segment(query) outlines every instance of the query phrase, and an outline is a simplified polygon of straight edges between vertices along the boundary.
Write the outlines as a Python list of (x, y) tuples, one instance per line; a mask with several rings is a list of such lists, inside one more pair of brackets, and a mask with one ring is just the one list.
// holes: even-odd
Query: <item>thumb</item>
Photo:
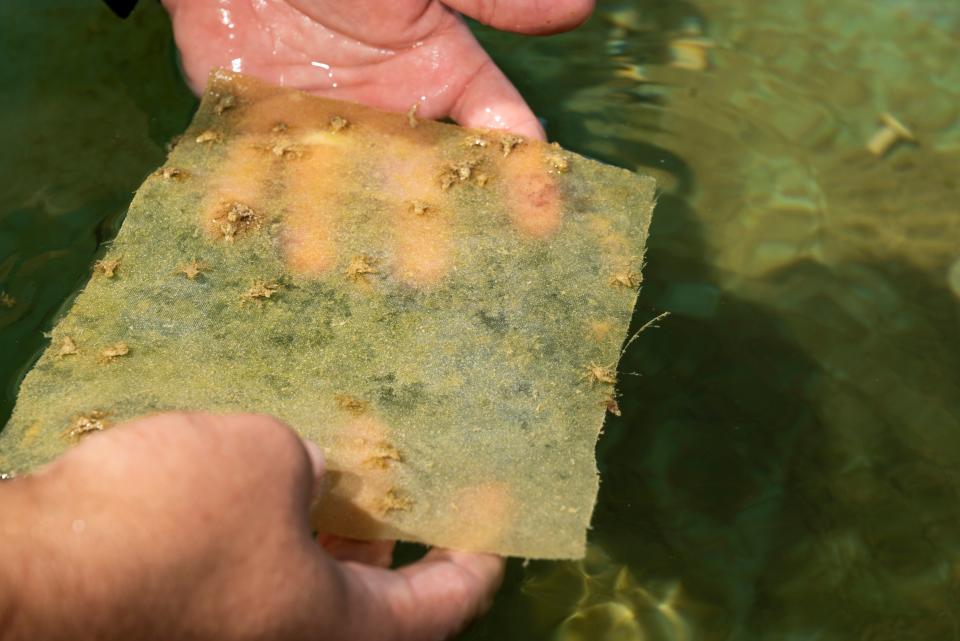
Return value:
[(310, 496), (309, 496), (311, 504), (318, 500), (322, 494), (323, 486), (323, 480), (326, 470), (325, 456), (322, 449), (314, 442), (305, 438), (301, 438), (301, 442), (309, 460), (310, 464), (312, 482)]
[(448, 113), (454, 120), (465, 127), (504, 130), (534, 139), (545, 140), (545, 134), (538, 120), (517, 89), (498, 67), (461, 21), (455, 28), (463, 31), (462, 38), (472, 40), (460, 63), (468, 72), (459, 94)]

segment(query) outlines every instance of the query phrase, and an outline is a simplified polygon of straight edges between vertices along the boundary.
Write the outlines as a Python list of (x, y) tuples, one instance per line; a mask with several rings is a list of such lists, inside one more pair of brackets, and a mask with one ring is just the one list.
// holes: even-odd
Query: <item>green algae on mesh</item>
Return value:
[[(331, 490), (315, 514), (318, 528), (356, 538), (394, 538), (536, 558), (580, 557), (597, 490), (594, 444), (615, 391), (613, 372), (635, 300), (653, 198), (653, 181), (534, 141), (425, 121), (411, 128), (406, 117), (266, 86), (238, 75), (217, 72), (190, 128), (161, 170), (148, 177), (130, 206), (126, 221), (95, 275), (54, 329), (50, 346), (24, 380), (13, 416), (0, 437), (0, 470), (24, 472), (55, 457), (74, 442), (136, 416), (168, 410), (249, 411), (272, 413), (326, 448)], [(68, 437), (80, 416), (110, 419)]]

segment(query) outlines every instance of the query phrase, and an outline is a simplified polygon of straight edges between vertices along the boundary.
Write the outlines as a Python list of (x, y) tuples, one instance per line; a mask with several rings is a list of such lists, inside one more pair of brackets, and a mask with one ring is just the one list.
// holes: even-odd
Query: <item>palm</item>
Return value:
[(592, 7), (592, 0), (559, 0), (537, 8), (535, 0), (489, 3), (479, 0), (310, 0), (263, 1), (249, 0), (164, 0), (174, 19), (175, 34), (188, 80), (195, 91), (201, 91), (210, 68), (220, 66), (245, 72), (272, 82), (297, 87), (329, 97), (354, 101), (393, 111), (405, 111), (417, 103), (419, 115), (431, 118), (450, 117), (467, 126), (509, 129), (521, 134), (543, 137), (538, 121), (510, 82), (492, 62), (454, 8), (496, 27), (526, 33), (547, 33), (569, 29), (585, 19)]

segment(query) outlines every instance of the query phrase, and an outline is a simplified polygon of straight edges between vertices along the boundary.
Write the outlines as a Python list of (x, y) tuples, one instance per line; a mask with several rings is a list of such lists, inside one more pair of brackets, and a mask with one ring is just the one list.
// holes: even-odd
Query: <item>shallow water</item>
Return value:
[[(603, 480), (588, 559), (579, 563), (514, 563), (493, 611), (464, 636), (470, 639), (797, 639), (934, 640), (960, 638), (960, 65), (960, 6), (952, 0), (877, 1), (843, 0), (706, 0), (694, 2), (602, 2), (594, 19), (576, 33), (537, 41), (483, 31), (483, 40), (546, 121), (550, 136), (575, 151), (659, 177), (663, 188), (653, 226), (636, 323), (669, 309), (673, 316), (635, 341), (622, 365), (623, 417), (611, 419), (597, 449)], [(144, 3), (129, 21), (118, 21), (95, 3), (17, 1), (0, 4), (4, 30), (0, 135), (0, 287), (16, 301), (0, 308), (1, 423), (9, 413), (18, 378), (35, 356), (57, 311), (82, 284), (98, 248), (115, 233), (131, 193), (163, 157), (163, 144), (186, 126), (195, 102), (179, 80), (166, 19), (156, 3)], [(864, 149), (886, 111), (910, 125), (917, 139), (876, 157)], [(706, 68), (698, 69), (700, 46), (682, 40), (705, 39)]]

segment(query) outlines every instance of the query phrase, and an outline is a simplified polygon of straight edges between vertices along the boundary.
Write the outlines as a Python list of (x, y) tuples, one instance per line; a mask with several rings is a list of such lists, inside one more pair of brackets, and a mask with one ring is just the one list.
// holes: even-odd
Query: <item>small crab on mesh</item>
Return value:
[(302, 157), (304, 153), (304, 149), (302, 145), (296, 143), (286, 137), (279, 137), (268, 146), (264, 148), (278, 158), (293, 159), (297, 159)]
[(587, 380), (592, 384), (598, 384), (615, 385), (617, 381), (616, 377), (615, 362), (608, 365), (601, 365), (594, 363), (589, 363), (581, 377)]
[(611, 393), (606, 398), (601, 401), (601, 405), (610, 413), (618, 417), (622, 415), (621, 409), (620, 409), (617, 396), (615, 393)]
[(384, 515), (392, 512), (403, 511), (409, 511), (413, 505), (413, 501), (401, 491), (393, 488), (391, 488), (381, 497), (376, 502), (376, 507), (379, 512)]
[(217, 101), (214, 107), (214, 112), (218, 115), (220, 115), (236, 106), (237, 102), (236, 97), (232, 94), (223, 94)]
[(639, 287), (642, 281), (641, 275), (637, 272), (629, 270), (625, 270), (612, 275), (609, 280), (610, 285), (622, 287), (628, 289), (635, 289)]
[(423, 216), (427, 214), (433, 208), (430, 204), (424, 201), (420, 200), (415, 200), (410, 204), (410, 209), (415, 215), (419, 216)]
[(225, 241), (233, 242), (237, 236), (251, 229), (259, 229), (261, 225), (261, 218), (250, 206), (238, 201), (231, 201), (223, 205), (221, 214), (214, 219), (218, 226), (219, 231)]
[(355, 415), (360, 415), (366, 412), (369, 406), (369, 402), (347, 394), (335, 394), (334, 400), (338, 408)]
[(195, 280), (204, 273), (208, 268), (207, 264), (198, 260), (194, 260), (190, 262), (182, 265), (176, 271), (177, 274), (183, 274), (188, 280)]
[(100, 273), (105, 277), (109, 279), (114, 277), (122, 261), (120, 258), (113, 258), (107, 259), (98, 260), (94, 265), (95, 271)]
[(281, 289), (281, 285), (276, 280), (269, 280), (257, 279), (252, 283), (250, 288), (242, 295), (242, 301), (251, 301), (262, 302), (263, 300), (270, 299)]
[(525, 142), (524, 138), (520, 136), (512, 134), (503, 135), (500, 140), (501, 151), (503, 156), (506, 157), (510, 155), (514, 149)]
[(350, 126), (350, 122), (344, 117), (337, 115), (333, 115), (329, 120), (329, 126), (332, 132), (336, 133), (345, 129)]
[(221, 142), (224, 139), (221, 133), (210, 130), (206, 130), (198, 135), (195, 139), (196, 144), (213, 143)]
[(353, 257), (346, 271), (347, 276), (350, 280), (357, 281), (364, 279), (368, 275), (376, 274), (380, 272), (375, 265), (375, 259), (367, 255), (358, 255)]
[[(597, 384), (608, 385), (617, 385), (617, 374), (616, 370), (617, 360), (607, 365), (602, 365), (592, 362), (584, 368), (581, 378), (587, 380), (592, 386)], [(668, 317), (670, 313), (664, 312), (645, 323), (627, 340), (619, 352), (617, 359), (621, 359), (632, 343), (647, 329), (659, 327), (658, 322)], [(615, 394), (609, 397), (615, 404), (616, 398)], [(640, 375), (635, 373), (629, 373), (633, 375)]]
[(100, 353), (99, 360), (102, 363), (112, 363), (118, 358), (128, 355), (131, 351), (129, 346), (125, 341), (120, 341), (103, 349)]
[(371, 469), (386, 470), (393, 464), (403, 462), (403, 458), (399, 451), (396, 447), (385, 441), (382, 441), (376, 445), (372, 454), (362, 462), (364, 466)]
[(550, 172), (557, 173), (565, 173), (569, 171), (570, 163), (568, 155), (564, 153), (561, 147), (554, 142), (551, 146), (551, 151), (545, 157)]
[[(469, 180), (480, 163), (479, 159), (474, 158), (446, 164), (442, 169), (439, 176), (440, 187), (444, 191), (449, 190), (452, 186)], [(486, 183), (486, 177), (482, 181)]]
[(67, 356), (76, 355), (80, 352), (73, 338), (69, 336), (64, 336), (62, 340), (61, 345), (56, 355), (58, 359), (62, 359)]
[(188, 177), (188, 173), (186, 171), (176, 167), (162, 167), (155, 171), (154, 175), (170, 180), (182, 180)]
[(483, 136), (478, 134), (469, 134), (464, 140), (464, 145), (468, 147), (472, 147), (485, 148), (489, 145), (489, 141)]
[(66, 432), (67, 437), (74, 439), (79, 439), (92, 433), (101, 431), (108, 427), (109, 423), (105, 420), (108, 413), (98, 410), (95, 410), (79, 415), (74, 418)]

